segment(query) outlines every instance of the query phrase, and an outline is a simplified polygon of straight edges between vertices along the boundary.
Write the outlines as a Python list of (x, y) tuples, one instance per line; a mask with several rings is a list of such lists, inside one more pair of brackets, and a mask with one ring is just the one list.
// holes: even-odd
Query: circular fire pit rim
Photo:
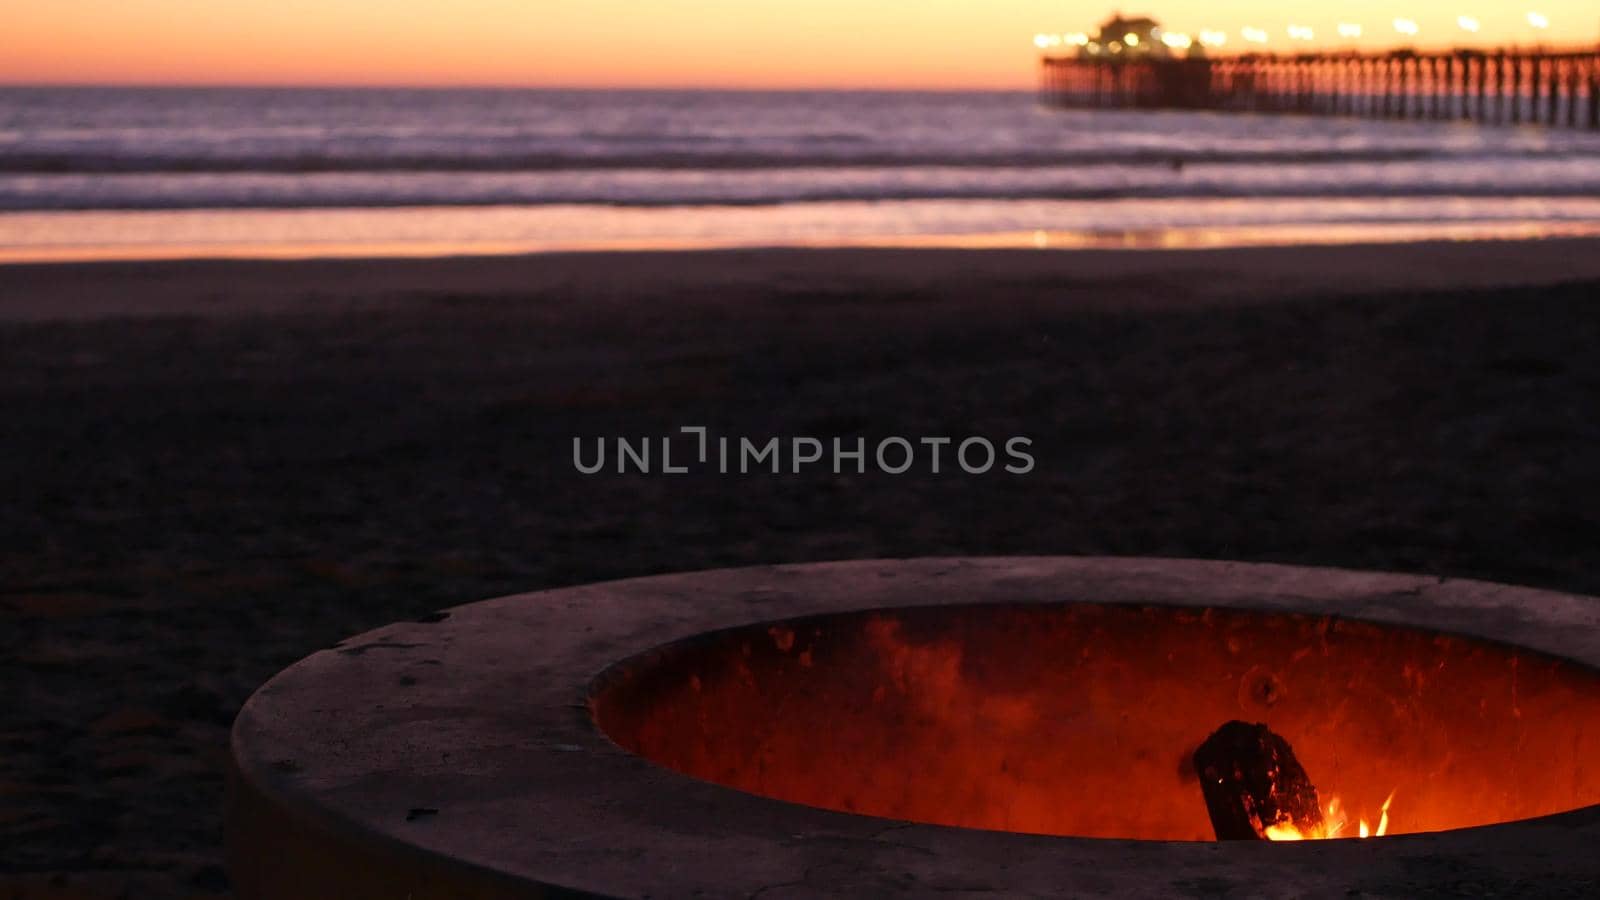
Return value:
[(896, 822), (782, 803), (670, 772), (616, 747), (588, 716), (591, 686), (618, 662), (708, 631), (837, 612), (917, 606), (1081, 602), (1192, 606), (1335, 615), (1503, 642), (1593, 666), (1600, 665), (1600, 608), (1592, 598), (1473, 581), (1260, 564), (1160, 559), (1023, 557), (880, 560), (759, 567), (647, 577), (494, 599), (455, 608), (443, 616), (376, 629), (307, 658), (268, 682), (246, 705), (235, 726), (230, 838), (235, 879), (269, 897), (274, 874), (259, 852), (263, 842), (289, 856), (304, 854), (282, 831), (299, 829), (327, 852), (378, 854), (391, 876), (410, 886), (429, 879), (469, 879), (494, 896), (520, 896), (541, 884), (622, 896), (757, 890), (783, 884), (802, 894), (821, 871), (839, 873), (820, 893), (845, 883), (913, 894), (967, 880), (980, 868), (991, 889), (1007, 893), (1144, 891), (1174, 865), (1202, 880), (1345, 890), (1414, 876), (1418, 858), (1472, 868), (1493, 850), (1502, 873), (1552, 878), (1549, 854), (1555, 846), (1570, 846), (1573, 860), (1600, 834), (1600, 807), (1518, 823), (1365, 842), (1311, 842), (1294, 847), (1109, 841), (1033, 836)]

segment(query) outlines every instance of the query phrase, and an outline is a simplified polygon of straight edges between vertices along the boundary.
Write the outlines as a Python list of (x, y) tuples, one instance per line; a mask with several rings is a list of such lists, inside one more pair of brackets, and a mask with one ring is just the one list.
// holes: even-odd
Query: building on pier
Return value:
[(1080, 56), (1087, 57), (1108, 54), (1132, 58), (1169, 57), (1168, 47), (1162, 42), (1160, 25), (1148, 16), (1124, 17), (1118, 12), (1100, 27), (1098, 35), (1080, 49)]
[[(1431, 53), (1402, 48), (1380, 53), (1349, 52), (1281, 54), (1267, 52), (1206, 56), (1193, 51), (1180, 57), (1165, 51), (1157, 24), (1148, 19), (1130, 20), (1118, 16), (1101, 29), (1101, 41), (1089, 41), (1070, 55), (1046, 55), (1041, 62), (1041, 99), (1049, 106), (1070, 108), (1139, 109), (1187, 109), (1423, 120), (1461, 120), (1492, 124), (1536, 124), (1600, 129), (1600, 47), (1577, 50), (1458, 49)], [(1132, 22), (1149, 23), (1147, 31), (1123, 31), (1121, 52), (1104, 41)], [(1149, 36), (1151, 52), (1128, 52), (1128, 46), (1143, 46)]]

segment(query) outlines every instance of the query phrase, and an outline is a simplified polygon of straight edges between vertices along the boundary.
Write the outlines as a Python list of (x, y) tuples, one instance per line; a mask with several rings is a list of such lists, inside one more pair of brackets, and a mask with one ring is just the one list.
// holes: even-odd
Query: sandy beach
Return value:
[[(1170, 252), (799, 250), (553, 255), (485, 259), (159, 262), (0, 267), (0, 415), (5, 434), (0, 556), (0, 788), (0, 896), (224, 896), (221, 831), (228, 724), (247, 695), (280, 668), (353, 632), (489, 596), (633, 575), (768, 562), (960, 554), (1112, 554), (1264, 560), (1476, 577), (1599, 595), (1600, 481), (1600, 241), (1546, 241)], [(820, 465), (795, 474), (580, 475), (572, 463), (573, 438), (660, 436), (697, 424), (730, 436), (1028, 436), (1038, 465), (1028, 475), (838, 473)]]

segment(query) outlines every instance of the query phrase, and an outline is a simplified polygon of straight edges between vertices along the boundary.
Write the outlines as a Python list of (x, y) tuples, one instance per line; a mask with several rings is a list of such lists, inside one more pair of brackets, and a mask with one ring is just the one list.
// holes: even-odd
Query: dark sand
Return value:
[[(158, 264), (0, 268), (0, 400), (5, 496), (0, 516), (0, 873), (0, 896), (223, 894), (220, 854), (223, 769), (229, 720), (246, 695), (279, 668), (354, 631), (492, 595), (630, 575), (765, 562), (943, 554), (1129, 554), (1271, 560), (1481, 577), (1600, 595), (1600, 244), (1554, 242), (1171, 253), (777, 251), (433, 261)], [(820, 466), (796, 476), (578, 476), (570, 463), (572, 436), (655, 435), (697, 423), (729, 435), (1032, 437), (1039, 467), (1029, 476), (835, 475)]]

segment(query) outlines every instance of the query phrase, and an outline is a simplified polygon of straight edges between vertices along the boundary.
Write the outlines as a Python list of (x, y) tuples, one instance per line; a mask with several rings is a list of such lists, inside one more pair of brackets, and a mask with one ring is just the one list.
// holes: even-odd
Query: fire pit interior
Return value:
[(1216, 838), (1192, 759), (1198, 746), (1231, 720), (1264, 725), (1290, 743), (1329, 813), (1327, 834), (1273, 837), (1357, 837), (1384, 824), (1389, 834), (1441, 831), (1543, 816), (1600, 802), (1600, 676), (1584, 666), (1518, 648), (1427, 631), (1321, 616), (1165, 606), (988, 603), (829, 614), (721, 631), (667, 645), (615, 665), (598, 680), (589, 701), (601, 730), (625, 749), (681, 773), (771, 798), (834, 810), (925, 823), (1054, 835), (1170, 841), (1208, 841)]
[[(241, 900), (363, 897), (905, 897), (983, 893), (1003, 897), (1434, 896), (1591, 897), (1600, 807), (1600, 599), (1451, 578), (1214, 561), (1040, 557), (851, 561), (661, 575), (481, 601), (354, 636), (287, 668), (251, 697), (234, 725), (228, 816), (231, 878)], [(1377, 830), (1389, 796), (1389, 839), (1308, 840), (1262, 848), (1256, 820), (1225, 815), (1264, 781), (1291, 801), (1276, 808), (1313, 831), (1337, 795), (1348, 835)]]

